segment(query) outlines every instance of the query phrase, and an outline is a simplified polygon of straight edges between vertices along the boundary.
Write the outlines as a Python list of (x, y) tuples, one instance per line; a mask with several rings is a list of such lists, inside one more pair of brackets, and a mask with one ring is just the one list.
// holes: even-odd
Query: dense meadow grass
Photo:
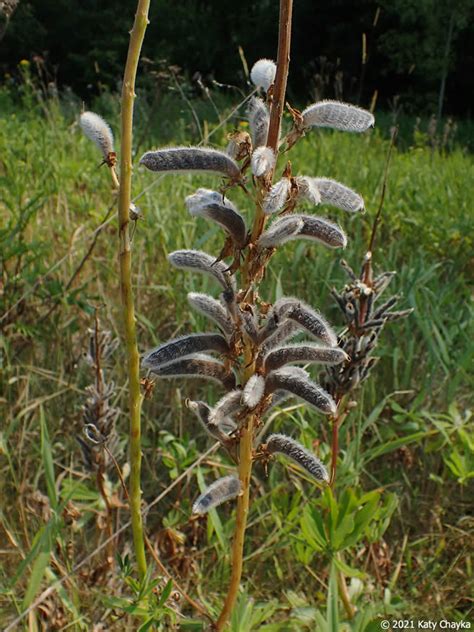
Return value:
[[(27, 88), (21, 96), (0, 93), (0, 211), (2, 362), (1, 382), (0, 487), (1, 508), (0, 619), (2, 630), (40, 595), (44, 598), (15, 629), (137, 630), (138, 600), (130, 564), (131, 531), (122, 531), (113, 548), (119, 559), (110, 567), (100, 546), (106, 536), (106, 509), (94, 477), (85, 466), (77, 437), (82, 435), (83, 409), (94, 375), (84, 358), (96, 320), (116, 338), (122, 339), (114, 200), (109, 178), (94, 147), (82, 136), (76, 121), (81, 105), (70, 95), (60, 100)], [(393, 151), (381, 224), (374, 252), (375, 271), (397, 270), (390, 290), (401, 295), (400, 308), (415, 308), (408, 319), (386, 326), (377, 355), (381, 358), (371, 377), (357, 393), (358, 403), (342, 427), (337, 492), (371, 513), (360, 533), (339, 552), (357, 614), (349, 624), (341, 608), (339, 630), (379, 630), (380, 618), (472, 620), (472, 579), (474, 442), (471, 366), (474, 344), (471, 316), (474, 163), (460, 136), (446, 152), (432, 147), (420, 133)], [(329, 581), (327, 551), (315, 537), (314, 514), (331, 511), (330, 498), (296, 470), (276, 463), (255, 469), (245, 562), (245, 587), (232, 623), (232, 631), (323, 630), (330, 624), (325, 600)], [(191, 290), (216, 292), (207, 280), (170, 269), (165, 258), (170, 251), (186, 246), (217, 252), (223, 239), (217, 229), (188, 216), (182, 200), (199, 186), (218, 187), (213, 177), (160, 178), (135, 168), (133, 192), (143, 217), (135, 224), (133, 260), (140, 351), (174, 336), (203, 329), (206, 323), (187, 308), (186, 293)], [(202, 520), (191, 517), (191, 506), (200, 487), (232, 467), (226, 454), (215, 452), (207, 456), (147, 513), (147, 536), (172, 577), (213, 614), (218, 613), (228, 578), (234, 508), (226, 505)], [(377, 129), (361, 138), (322, 130), (301, 140), (292, 153), (293, 172), (335, 178), (363, 193), (368, 213), (354, 217), (332, 210), (328, 215), (342, 224), (350, 240), (344, 258), (359, 271), (380, 197), (389, 140)], [(143, 409), (143, 499), (149, 504), (211, 446), (184, 403), (186, 397), (216, 400), (218, 391), (199, 382), (159, 381)], [(273, 260), (261, 294), (270, 302), (284, 293), (299, 296), (320, 309), (337, 328), (344, 324), (328, 290), (348, 282), (337, 255), (304, 242), (285, 246)], [(136, 153), (165, 144), (205, 140), (222, 148), (228, 132), (243, 122), (235, 115), (222, 126), (208, 103), (192, 103), (193, 112), (177, 96), (166, 98), (151, 113), (144, 97), (137, 100)], [(329, 461), (330, 432), (321, 417), (295, 403), (277, 411), (272, 429), (289, 433)], [(185, 600), (170, 595), (170, 609), (159, 629), (205, 629)], [(123, 346), (119, 345), (105, 362), (106, 379), (115, 383), (114, 407), (127, 410)], [(106, 481), (115, 531), (129, 519), (117, 470), (108, 464)], [(121, 412), (113, 453), (127, 478), (127, 415)], [(95, 106), (117, 130), (118, 101), (106, 94)], [(245, 210), (245, 196), (239, 191), (234, 198)], [(222, 120), (232, 109), (217, 105)], [(163, 571), (152, 566), (153, 578), (164, 578)], [(153, 589), (163, 595), (164, 579)], [(348, 535), (355, 529), (349, 515)]]

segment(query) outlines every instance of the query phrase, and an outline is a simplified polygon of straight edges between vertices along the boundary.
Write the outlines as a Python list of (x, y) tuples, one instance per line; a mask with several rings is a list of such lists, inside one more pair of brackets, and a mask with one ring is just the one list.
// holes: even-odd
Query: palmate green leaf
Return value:
[(354, 568), (350, 566), (346, 563), (339, 557), (333, 557), (333, 563), (336, 565), (337, 569), (341, 571), (346, 577), (356, 577), (362, 580), (367, 578), (367, 574)]

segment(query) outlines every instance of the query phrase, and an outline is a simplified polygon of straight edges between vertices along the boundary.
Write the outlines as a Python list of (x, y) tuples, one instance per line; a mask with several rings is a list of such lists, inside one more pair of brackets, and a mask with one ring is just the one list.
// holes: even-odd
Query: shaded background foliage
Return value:
[[(291, 96), (306, 101), (309, 91), (318, 97), (341, 97), (367, 105), (377, 89), (379, 105), (385, 109), (390, 106), (394, 97), (399, 94), (406, 110), (418, 113), (435, 113), (444, 66), (447, 70), (445, 112), (450, 115), (470, 116), (472, 106), (470, 100), (474, 86), (474, 0), (460, 0), (447, 3), (442, 0), (336, 0), (330, 3), (317, 3), (311, 0), (300, 0), (295, 4)], [(68, 85), (84, 99), (106, 87), (114, 89), (121, 76), (128, 40), (123, 34), (127, 32), (133, 16), (135, 0), (122, 0), (119, 11), (112, 0), (32, 0), (20, 2), (9, 23), (2, 41), (2, 71), (12, 73), (20, 60), (35, 55), (43, 57), (60, 85)], [(243, 0), (238, 3), (228, 0), (204, 2), (195, 0), (155, 0), (152, 4), (150, 26), (144, 49), (149, 68), (159, 61), (178, 65), (191, 76), (198, 71), (206, 78), (241, 85), (244, 73), (238, 50), (240, 45), (249, 64), (260, 56), (272, 56), (276, 39), (278, 3), (267, 0)], [(362, 73), (362, 34), (366, 36), (368, 54), (366, 68)]]

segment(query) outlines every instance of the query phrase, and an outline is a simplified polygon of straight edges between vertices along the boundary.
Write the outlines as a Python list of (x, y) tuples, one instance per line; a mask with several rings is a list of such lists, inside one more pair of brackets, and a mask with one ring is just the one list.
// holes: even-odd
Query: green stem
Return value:
[(141, 488), (140, 484), (141, 464), (141, 426), (140, 419), (142, 398), (140, 390), (139, 359), (137, 343), (133, 295), (131, 276), (131, 245), (129, 231), (129, 211), (131, 198), (133, 112), (135, 93), (135, 82), (139, 57), (147, 25), (150, 0), (138, 0), (137, 10), (131, 35), (123, 81), (121, 104), (121, 141), (120, 182), (118, 212), (120, 249), (120, 281), (125, 331), (129, 389), (130, 423), (130, 506), (134, 546), (139, 575), (142, 579), (146, 573), (146, 561), (143, 528), (141, 513)]

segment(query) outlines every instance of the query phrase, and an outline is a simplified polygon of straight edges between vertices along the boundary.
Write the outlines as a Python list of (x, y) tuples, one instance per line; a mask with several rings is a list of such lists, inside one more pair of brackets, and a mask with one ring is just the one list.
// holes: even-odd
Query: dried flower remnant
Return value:
[(115, 162), (114, 142), (112, 130), (103, 118), (94, 112), (86, 111), (81, 114), (80, 119), (80, 125), (86, 137), (96, 144), (102, 154), (104, 160), (109, 166), (113, 166)]
[(140, 160), (140, 164), (142, 164), (151, 171), (163, 173), (192, 172), (209, 172), (218, 173), (236, 181), (240, 180), (240, 169), (237, 163), (230, 156), (223, 152), (209, 148), (193, 147), (174, 147), (155, 151), (150, 151), (145, 153)]
[(259, 88), (263, 88), (267, 92), (274, 82), (276, 73), (276, 66), (274, 61), (267, 59), (259, 59), (253, 66), (250, 73), (250, 77), (253, 84)]
[(275, 433), (266, 438), (266, 449), (271, 453), (279, 453), (285, 455), (303, 468), (317, 480), (317, 481), (327, 483), (329, 482), (329, 475), (323, 463), (313, 454), (303, 446), (293, 439), (285, 435)]
[(291, 188), (291, 180), (285, 177), (273, 185), (265, 198), (263, 202), (263, 210), (266, 215), (270, 215), (278, 212), (284, 207), (289, 197)]
[(258, 405), (262, 399), (265, 391), (265, 379), (261, 375), (255, 374), (250, 377), (244, 388), (242, 398), (243, 403), (249, 408), (252, 409)]
[(223, 503), (238, 496), (241, 491), (241, 483), (239, 479), (232, 475), (218, 479), (205, 490), (198, 498), (193, 505), (192, 512), (200, 515), (204, 514)]
[(266, 175), (272, 171), (275, 165), (275, 155), (272, 148), (262, 146), (255, 149), (252, 155), (251, 164), (252, 173), (256, 177), (261, 177)]

